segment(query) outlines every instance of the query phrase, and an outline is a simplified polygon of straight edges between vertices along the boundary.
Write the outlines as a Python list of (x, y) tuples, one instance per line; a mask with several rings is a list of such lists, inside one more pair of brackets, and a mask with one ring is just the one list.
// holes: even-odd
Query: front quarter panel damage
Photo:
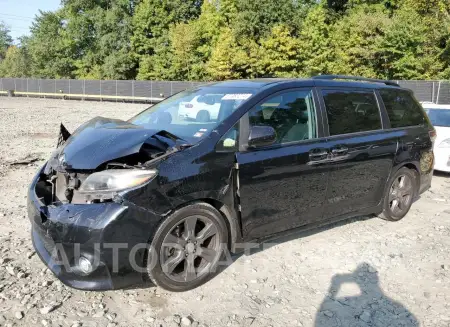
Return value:
[(158, 165), (159, 177), (155, 180), (159, 183), (157, 188), (162, 196), (166, 199), (168, 206), (166, 208), (170, 213), (180, 207), (196, 201), (204, 201), (210, 203), (222, 212), (231, 230), (232, 241), (233, 243), (240, 240), (241, 235), (240, 231), (239, 206), (237, 195), (237, 172), (235, 164), (236, 159), (234, 153), (230, 152), (217, 152), (213, 149), (202, 149), (202, 147), (195, 147), (176, 153)]

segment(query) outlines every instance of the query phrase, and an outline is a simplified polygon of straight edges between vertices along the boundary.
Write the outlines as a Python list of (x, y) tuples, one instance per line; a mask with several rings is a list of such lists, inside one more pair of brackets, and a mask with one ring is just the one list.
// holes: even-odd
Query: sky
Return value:
[(22, 35), (29, 35), (29, 28), (35, 16), (39, 11), (39, 9), (45, 11), (54, 10), (58, 8), (60, 4), (60, 0), (0, 0), (0, 21), (2, 21), (11, 29), (11, 35), (15, 40)]

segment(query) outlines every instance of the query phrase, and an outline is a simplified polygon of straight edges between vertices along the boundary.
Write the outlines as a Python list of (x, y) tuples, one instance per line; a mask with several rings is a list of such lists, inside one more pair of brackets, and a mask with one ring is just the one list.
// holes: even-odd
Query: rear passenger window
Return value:
[(377, 130), (382, 128), (378, 104), (374, 93), (369, 91), (332, 90), (328, 89), (322, 91), (326, 107), (329, 126), (329, 131), (331, 136), (336, 135), (354, 133), (366, 131)]
[(388, 89), (381, 89), (380, 93), (386, 108), (386, 110), (390, 120), (392, 128), (412, 126), (420, 125), (425, 123), (425, 119), (424, 114), (420, 106), (408, 91)]

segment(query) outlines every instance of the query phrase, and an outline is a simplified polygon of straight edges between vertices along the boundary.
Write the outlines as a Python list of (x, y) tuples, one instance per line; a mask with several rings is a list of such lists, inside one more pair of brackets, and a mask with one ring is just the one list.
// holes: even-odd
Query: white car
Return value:
[(191, 101), (187, 102), (181, 102), (179, 105), (178, 116), (182, 119), (190, 119), (195, 120), (201, 122), (207, 122), (211, 120), (217, 120), (220, 109), (221, 103), (221, 99), (224, 95), (199, 95), (194, 97)]
[(429, 116), (432, 123), (436, 130), (437, 137), (436, 138), (434, 147), (435, 163), (434, 169), (439, 171), (450, 172), (450, 105), (439, 105), (431, 103), (426, 102), (421, 104)]

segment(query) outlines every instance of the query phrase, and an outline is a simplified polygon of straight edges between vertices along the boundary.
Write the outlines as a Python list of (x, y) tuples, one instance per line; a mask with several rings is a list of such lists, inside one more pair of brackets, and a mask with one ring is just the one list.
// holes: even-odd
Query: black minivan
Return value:
[(308, 229), (354, 216), (375, 214), (391, 221), (398, 221), (406, 215), (415, 199), (430, 187), (434, 160), (432, 149), (435, 131), (423, 110), (411, 92), (392, 82), (344, 76), (320, 76), (310, 79), (264, 79), (232, 81), (209, 84), (176, 94), (126, 121), (97, 117), (79, 127), (71, 136), (62, 126), (59, 146), (32, 181), (28, 194), (28, 211), (32, 226), (32, 239), (38, 255), (60, 280), (71, 287), (87, 290), (100, 290), (122, 288), (148, 279), (169, 291), (184, 291), (197, 287), (212, 277), (222, 263), (224, 254), (243, 251), (249, 243), (260, 242), (297, 230)]

